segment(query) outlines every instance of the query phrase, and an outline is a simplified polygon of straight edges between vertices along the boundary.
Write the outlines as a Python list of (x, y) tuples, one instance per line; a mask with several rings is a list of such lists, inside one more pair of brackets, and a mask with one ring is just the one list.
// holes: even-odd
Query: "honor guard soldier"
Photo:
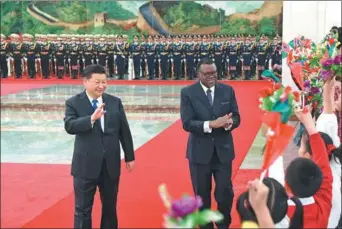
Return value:
[(124, 47), (125, 63), (125, 74), (128, 74), (129, 54), (129, 43), (128, 36), (124, 34), (123, 36), (122, 34), (123, 41), (125, 48)]
[(84, 57), (85, 67), (89, 66), (89, 65), (93, 64), (93, 58), (95, 50), (92, 40), (92, 38), (88, 37), (86, 38), (85, 39), (85, 43), (83, 53), (84, 53)]
[(224, 51), (224, 46), (222, 42), (221, 41), (220, 36), (218, 36), (215, 38), (215, 42), (214, 42), (212, 47), (213, 47), (214, 58), (215, 64), (217, 68), (217, 75), (219, 80), (221, 80), (223, 76), (222, 72), (223, 68), (224, 58), (223, 59)]
[(118, 78), (120, 79), (124, 79), (125, 69), (126, 55), (127, 51), (126, 49), (126, 45), (123, 41), (123, 39), (122, 35), (118, 35), (117, 37), (117, 41), (115, 47), (115, 52), (116, 58), (115, 63), (117, 67)]
[(153, 40), (153, 36), (151, 35), (150, 34), (148, 38), (148, 42), (146, 45), (147, 67), (148, 79), (152, 80), (153, 79), (155, 78), (155, 71), (156, 53), (156, 45)]
[(174, 41), (172, 45), (172, 54), (173, 66), (170, 67), (173, 67), (172, 75), (173, 73), (173, 79), (178, 80), (181, 76), (182, 59), (183, 53), (183, 44), (180, 43), (179, 38), (180, 38), (177, 34), (174, 38)]
[(169, 61), (171, 48), (171, 44), (169, 42), (168, 44), (164, 35), (161, 35), (161, 42), (160, 40), (158, 51), (157, 49), (159, 60), (159, 66), (160, 70), (159, 71), (162, 79), (165, 80), (168, 78), (169, 74), (169, 67), (170, 69)]
[(9, 45), (7, 41), (5, 36), (2, 34), (1, 33), (0, 48), (0, 74), (1, 78), (7, 78), (8, 76), (8, 61), (9, 49)]
[(142, 71), (141, 77), (143, 78), (147, 78), (147, 70), (146, 72), (147, 66), (146, 68), (147, 64), (146, 47), (147, 42), (146, 41), (146, 37), (143, 35), (141, 35), (141, 43), (140, 41), (141, 49), (141, 73)]
[(107, 65), (108, 50), (108, 46), (107, 46), (105, 38), (100, 38), (99, 41), (97, 49), (98, 59), (98, 64), (104, 67), (108, 66)]
[(161, 74), (160, 69), (160, 60), (159, 51), (158, 51), (159, 49), (160, 39), (159, 35), (154, 35), (155, 52), (156, 53), (155, 58), (155, 77), (159, 79), (160, 79)]
[(266, 37), (262, 35), (260, 38), (259, 42), (257, 44), (256, 49), (256, 53), (257, 59), (256, 57), (258, 75), (259, 79), (263, 79), (261, 77), (262, 72), (266, 69), (266, 61), (268, 46), (267, 37)]
[(56, 64), (56, 70), (57, 68), (56, 74), (57, 78), (61, 79), (64, 77), (65, 71), (65, 65), (66, 59), (65, 61), (66, 56), (66, 52), (65, 47), (63, 43), (63, 38), (59, 37), (58, 36), (57, 41), (55, 48)]
[(80, 35), (77, 37), (77, 41), (76, 43), (78, 44), (79, 48), (79, 54), (78, 58), (79, 57), (78, 61), (79, 65), (79, 74), (80, 76), (83, 71), (84, 67), (84, 58), (85, 42), (85, 35)]
[(278, 34), (274, 39), (273, 44), (274, 50), (271, 57), (271, 64), (270, 68), (273, 69), (274, 67), (274, 65), (281, 65), (282, 63), (282, 57), (281, 50), (282, 48), (281, 39)]
[(251, 68), (253, 52), (254, 47), (251, 41), (251, 36), (248, 36), (245, 41), (241, 48), (242, 54), (242, 60), (244, 75), (244, 79), (246, 80), (250, 80), (251, 78)]
[(108, 35), (107, 38), (107, 54), (108, 52), (107, 59), (107, 66), (109, 78), (114, 78), (114, 57), (115, 43), (115, 39), (114, 35)]
[(236, 37), (233, 37), (231, 40), (230, 44), (228, 45), (227, 52), (229, 56), (228, 62), (229, 72), (230, 79), (237, 79), (238, 75), (237, 74), (237, 70), (238, 56), (239, 46), (236, 42)]
[(51, 54), (51, 46), (49, 42), (48, 41), (48, 36), (46, 35), (42, 35), (41, 38), (41, 42), (38, 44), (36, 45), (39, 45), (40, 57), (41, 61), (42, 73), (42, 78), (47, 79), (48, 79), (50, 75), (50, 71), (51, 61), (50, 62)]
[(11, 72), (14, 77), (15, 75), (15, 78), (22, 78), (23, 70), (23, 66), (22, 59), (23, 61), (22, 48), (22, 42), (20, 42), (20, 37), (16, 34), (11, 34), (10, 37), (11, 41), (10, 42), (10, 52), (11, 56), (13, 59), (13, 65), (10, 66), (14, 68), (15, 69), (11, 69)]
[(206, 35), (204, 35), (202, 40), (202, 44), (201, 42), (199, 50), (200, 54), (200, 59), (210, 58), (211, 54), (210, 52), (211, 48), (211, 46)]
[(73, 79), (77, 79), (78, 78), (79, 70), (79, 64), (80, 46), (77, 42), (77, 38), (75, 37), (74, 36), (71, 40), (71, 44), (69, 46), (70, 50), (69, 51), (70, 62), (71, 76)]
[(195, 68), (196, 67), (195, 62), (196, 47), (196, 43), (194, 41), (195, 35), (189, 35), (187, 39), (187, 41), (184, 45), (185, 63), (185, 69), (186, 79), (190, 79), (191, 80), (195, 78), (196, 77), (196, 73)]
[[(24, 57), (26, 63), (24, 66), (26, 65), (27, 69), (27, 73), (29, 78), (36, 78), (37, 71), (41, 72), (41, 64), (38, 47), (37, 48), (36, 42), (33, 42), (33, 36), (29, 34), (24, 34), (23, 36), (24, 40), (23, 45), (23, 50), (25, 57), (25, 59)], [(40, 39), (40, 36), (37, 38)]]
[(141, 45), (139, 42), (139, 36), (135, 35), (134, 34), (133, 41), (129, 46), (129, 52), (130, 56), (129, 61), (129, 70), (128, 74), (135, 80), (138, 80), (140, 77), (142, 73), (141, 72), (141, 64), (142, 50)]

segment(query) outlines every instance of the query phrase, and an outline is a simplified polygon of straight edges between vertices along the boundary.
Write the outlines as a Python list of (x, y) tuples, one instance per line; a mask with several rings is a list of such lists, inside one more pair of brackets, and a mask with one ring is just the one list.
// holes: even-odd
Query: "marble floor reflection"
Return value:
[[(74, 137), (66, 133), (63, 128), (64, 106), (65, 100), (71, 96), (80, 92), (84, 89), (82, 85), (57, 85), (50, 87), (30, 90), (15, 94), (6, 95), (1, 97), (1, 162), (32, 163), (42, 163), (69, 164), (71, 161)], [(117, 86), (109, 85), (107, 93), (120, 97), (124, 105), (133, 136), (135, 150), (139, 147), (158, 134), (173, 123), (179, 118), (179, 95), (180, 91), (183, 86)]]

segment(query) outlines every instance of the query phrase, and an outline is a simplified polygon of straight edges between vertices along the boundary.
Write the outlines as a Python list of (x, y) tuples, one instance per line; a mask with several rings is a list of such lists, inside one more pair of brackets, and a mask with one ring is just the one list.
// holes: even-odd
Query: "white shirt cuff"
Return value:
[(92, 128), (93, 128), (95, 121), (92, 121), (91, 119), (91, 124)]
[(211, 133), (212, 132), (212, 128), (210, 128), (209, 123), (209, 121), (205, 121), (203, 125), (204, 132), (207, 133)]

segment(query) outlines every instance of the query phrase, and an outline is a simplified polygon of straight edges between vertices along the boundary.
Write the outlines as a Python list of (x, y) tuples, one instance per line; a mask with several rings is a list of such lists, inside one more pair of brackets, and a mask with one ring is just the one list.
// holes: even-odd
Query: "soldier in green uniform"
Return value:
[(8, 76), (8, 61), (9, 49), (9, 45), (7, 41), (5, 36), (2, 34), (1, 33), (0, 48), (0, 74), (1, 78), (7, 78)]
[(22, 47), (22, 42), (20, 41), (20, 37), (16, 34), (11, 34), (10, 37), (11, 41), (10, 42), (10, 54), (13, 59), (14, 67), (14, 73), (11, 68), (12, 75), (16, 78), (22, 78), (23, 72), (23, 65), (22, 60), (23, 62)]

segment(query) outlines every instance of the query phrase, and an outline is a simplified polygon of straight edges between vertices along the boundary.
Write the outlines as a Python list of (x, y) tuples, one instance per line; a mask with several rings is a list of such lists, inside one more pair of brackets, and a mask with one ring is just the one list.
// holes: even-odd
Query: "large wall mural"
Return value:
[(218, 34), (259, 36), (263, 34), (270, 37), (282, 34), (282, 1), (1, 1), (1, 33), (8, 35), (12, 33), (45, 34), (126, 34), (130, 36), (137, 34), (161, 34), (165, 35), (182, 34)]

